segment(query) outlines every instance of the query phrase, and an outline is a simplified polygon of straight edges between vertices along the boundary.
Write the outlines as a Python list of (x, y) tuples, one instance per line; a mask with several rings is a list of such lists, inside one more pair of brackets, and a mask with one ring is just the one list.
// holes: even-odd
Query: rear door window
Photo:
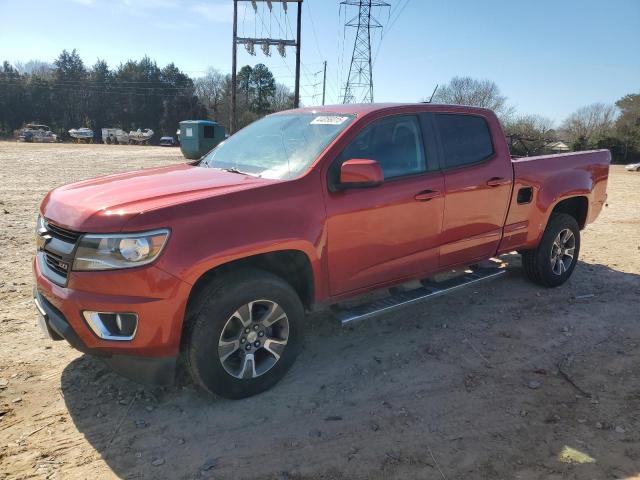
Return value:
[(492, 156), (494, 152), (490, 131), (487, 122), (483, 117), (471, 115), (449, 114), (437, 114), (434, 116), (436, 128), (438, 132), (443, 153), (442, 163), (444, 168), (455, 168), (480, 162)]

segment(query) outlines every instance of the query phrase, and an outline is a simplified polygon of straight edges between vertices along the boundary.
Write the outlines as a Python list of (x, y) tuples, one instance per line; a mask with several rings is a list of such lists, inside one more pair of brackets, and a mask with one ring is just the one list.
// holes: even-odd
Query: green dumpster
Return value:
[(180, 123), (180, 145), (182, 154), (189, 159), (198, 159), (211, 150), (225, 139), (225, 128), (216, 122), (205, 120), (185, 120)]

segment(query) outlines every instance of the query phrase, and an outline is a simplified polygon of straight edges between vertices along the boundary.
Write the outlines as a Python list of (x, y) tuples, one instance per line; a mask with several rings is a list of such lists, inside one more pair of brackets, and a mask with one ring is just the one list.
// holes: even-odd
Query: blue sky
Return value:
[[(435, 85), (445, 83), (454, 75), (465, 75), (494, 80), (518, 112), (541, 114), (559, 122), (578, 107), (595, 102), (613, 102), (624, 94), (640, 91), (640, 0), (538, 0), (534, 1), (502, 0), (387, 0), (392, 8), (379, 10), (377, 16), (386, 27), (381, 41), (379, 34), (374, 37), (373, 52), (378, 52), (374, 67), (375, 101), (418, 101), (430, 95)], [(32, 59), (51, 61), (64, 49), (77, 49), (87, 65), (104, 58), (112, 67), (130, 58), (139, 58), (146, 54), (157, 61), (160, 67), (172, 61), (193, 77), (200, 75), (209, 67), (230, 72), (232, 0), (70, 0), (17, 2), (13, 0), (0, 0), (0, 60), (25, 62)], [(344, 10), (339, 10), (339, 0), (305, 0), (303, 6), (303, 104), (319, 103), (321, 62), (328, 60), (328, 103), (338, 102), (351, 54), (352, 36), (343, 37)], [(264, 11), (254, 28), (255, 16), (249, 2), (241, 2), (239, 35), (266, 34), (270, 27), (273, 36), (282, 34), (285, 19), (281, 14), (271, 17)], [(290, 48), (284, 61), (274, 51), (271, 58), (264, 57), (258, 48), (255, 58), (240, 49), (239, 64), (267, 63), (281, 83), (293, 85), (294, 51)], [(295, 5), (289, 5), (289, 20), (295, 29)]]

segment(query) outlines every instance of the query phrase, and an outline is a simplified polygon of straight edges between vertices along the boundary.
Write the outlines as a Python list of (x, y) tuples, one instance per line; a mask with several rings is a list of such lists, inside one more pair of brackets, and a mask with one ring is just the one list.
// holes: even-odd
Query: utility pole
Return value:
[(237, 104), (237, 14), (238, 0), (234, 0), (233, 27), (233, 38), (232, 61), (231, 99), (230, 120), (230, 133), (234, 133), (237, 129), (237, 110), (236, 112)]
[[(255, 55), (255, 46), (260, 45), (265, 55), (270, 56), (270, 47), (275, 46), (282, 57), (286, 57), (286, 47), (296, 47), (296, 65), (295, 72), (294, 105), (298, 109), (300, 102), (300, 73), (302, 10), (302, 4), (303, 0), (233, 0), (234, 4), (233, 27), (233, 43), (232, 58), (231, 93), (230, 124), (230, 133), (234, 133), (237, 129), (237, 45), (244, 45), (250, 55)], [(276, 39), (270, 37), (270, 27), (268, 36), (260, 38), (248, 37), (238, 37), (237, 31), (238, 23), (238, 2), (251, 2), (255, 12), (258, 14), (258, 10), (257, 3), (266, 2), (270, 13), (275, 3), (281, 4), (286, 17), (288, 3), (297, 3), (297, 37), (295, 40), (289, 39)]]
[(294, 95), (294, 108), (299, 108), (300, 104), (300, 73), (301, 41), (301, 36), (302, 14), (302, 1), (304, 0), (299, 0), (297, 11), (297, 31), (296, 54), (295, 84)]
[(323, 86), (322, 101), (322, 105), (325, 105), (326, 87), (326, 76), (327, 66), (327, 62), (325, 59), (324, 63), (323, 80)]
[(352, 27), (356, 29), (356, 34), (348, 78), (344, 90), (343, 103), (350, 103), (359, 102), (372, 103), (374, 99), (371, 52), (371, 29), (382, 28), (382, 24), (372, 15), (372, 9), (379, 7), (387, 7), (391, 5), (383, 1), (373, 0), (345, 0), (340, 3), (346, 7), (353, 6), (358, 7), (358, 14), (345, 23), (345, 28)]

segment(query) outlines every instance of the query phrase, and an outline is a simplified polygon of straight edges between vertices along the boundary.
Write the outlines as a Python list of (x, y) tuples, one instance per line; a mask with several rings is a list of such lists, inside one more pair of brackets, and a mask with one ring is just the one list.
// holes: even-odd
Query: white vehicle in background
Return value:
[(71, 137), (75, 139), (79, 142), (81, 141), (85, 141), (89, 142), (93, 140), (94, 133), (92, 129), (86, 128), (80, 128), (78, 129), (70, 129), (68, 132)]
[(48, 126), (36, 124), (26, 124), (23, 128), (18, 131), (18, 135), (17, 137), (18, 141), (41, 143), (53, 143), (57, 141), (57, 136), (53, 134)]
[(129, 143), (129, 136), (126, 132), (121, 129), (117, 128), (102, 128), (102, 139), (103, 143), (108, 144), (125, 144)]
[(629, 164), (625, 166), (625, 169), (629, 171), (636, 171), (636, 172), (640, 171), (640, 163), (635, 163), (633, 164)]
[(140, 144), (146, 144), (154, 134), (154, 131), (150, 129), (139, 129), (135, 131), (133, 130), (129, 132), (129, 144), (137, 143)]

